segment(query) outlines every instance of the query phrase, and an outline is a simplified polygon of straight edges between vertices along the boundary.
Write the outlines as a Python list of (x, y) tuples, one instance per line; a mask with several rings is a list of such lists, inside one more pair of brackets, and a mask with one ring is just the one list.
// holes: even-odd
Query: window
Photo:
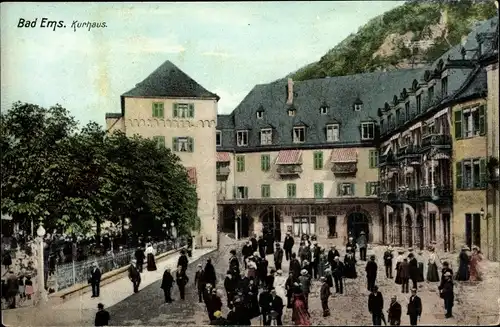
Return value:
[(270, 170), (270, 155), (266, 154), (262, 155), (261, 156), (261, 170), (266, 172)]
[(164, 118), (164, 103), (160, 103), (154, 102), (152, 105), (152, 117), (155, 118)]
[(434, 96), (434, 86), (430, 86), (428, 90), (428, 97), (430, 101), (431, 99), (431, 102)]
[(373, 122), (366, 122), (368, 123), (363, 123), (361, 124), (362, 134), (361, 133), (362, 140), (369, 140), (374, 139), (375, 135), (375, 127)]
[(429, 227), (430, 241), (435, 241), (437, 240), (436, 235), (436, 230), (437, 232), (436, 225), (436, 212), (430, 212), (429, 215)]
[(459, 162), (456, 163), (456, 185), (457, 189), (471, 189), (482, 188), (486, 187), (486, 172), (486, 161), (485, 157), (480, 159), (470, 159)]
[(326, 125), (326, 132), (327, 142), (338, 142), (339, 140), (339, 125), (337, 124)]
[(248, 131), (246, 130), (242, 130), (244, 131), (237, 131), (237, 145), (240, 146), (248, 146)]
[(193, 138), (187, 137), (174, 137), (172, 141), (172, 147), (174, 152), (193, 152), (194, 150), (194, 142)]
[(261, 145), (271, 145), (272, 143), (272, 129), (261, 129), (260, 135), (261, 137), (261, 141), (260, 139)]
[(338, 196), (354, 196), (355, 194), (355, 185), (352, 183), (341, 183), (339, 184), (338, 185)]
[(293, 117), (295, 116), (296, 112), (296, 110), (294, 109), (289, 109), (288, 112), (288, 116)]
[(326, 106), (322, 106), (320, 109), (320, 114), (323, 115), (327, 115), (328, 111), (328, 107)]
[(236, 158), (237, 172), (244, 172), (245, 170), (245, 157), (242, 155), (237, 155)]
[(402, 110), (398, 109), (396, 111), (396, 123), (398, 126), (401, 122), (401, 111)]
[(473, 108), (469, 108), (461, 110), (455, 111), (453, 115), (454, 120), (455, 138), (459, 139), (476, 136), (478, 135), (482, 136), (486, 134), (486, 115), (485, 106), (481, 104), (481, 106)]
[(378, 166), (378, 151), (376, 150), (370, 150), (369, 153), (369, 168), (377, 168)]
[(366, 182), (365, 186), (366, 190), (366, 196), (371, 196), (378, 195), (378, 191), (379, 183), (377, 182)]
[(319, 199), (320, 199), (324, 197), (324, 187), (323, 183), (314, 183), (314, 198)]
[(328, 237), (331, 238), (336, 238), (337, 236), (336, 228), (337, 224), (337, 216), (329, 216), (327, 217), (328, 221)]
[(248, 199), (248, 187), (242, 186), (235, 186), (234, 189), (234, 198), (237, 199)]
[(293, 130), (293, 142), (296, 143), (301, 143), (305, 142), (305, 127), (294, 127)]
[(296, 196), (296, 184), (292, 183), (288, 183), (290, 184), (287, 184), (287, 197), (290, 198), (295, 198)]
[(256, 113), (257, 119), (263, 119), (263, 116), (264, 112), (262, 111), (257, 111)]
[(164, 149), (165, 145), (165, 136), (154, 136), (153, 139), (155, 141), (158, 148), (163, 147)]
[(269, 198), (270, 196), (270, 185), (268, 184), (265, 184), (261, 185), (261, 197), (264, 198)]
[(408, 121), (410, 118), (410, 104), (411, 103), (407, 102), (405, 104), (405, 121)]
[(441, 90), (442, 96), (443, 98), (447, 96), (448, 90), (448, 83), (447, 76), (446, 76), (441, 79)]
[(194, 104), (177, 103), (173, 103), (173, 117), (176, 118), (194, 118)]
[(480, 227), (481, 219), (479, 213), (469, 214), (471, 213), (465, 213), (465, 233), (466, 243), (471, 249), (475, 245), (480, 247), (481, 237), (480, 238), (481, 231), (481, 225)]
[(221, 136), (222, 132), (220, 131), (216, 131), (216, 146), (222, 146), (222, 134)]
[(323, 152), (321, 151), (317, 151), (313, 153), (314, 168), (315, 170), (319, 170), (323, 169)]
[(417, 115), (421, 113), (421, 94), (420, 94), (416, 96), (416, 103)]
[(354, 106), (354, 110), (357, 111), (361, 111), (362, 109), (362, 104), (355, 104)]
[(310, 235), (312, 234), (316, 234), (316, 217), (294, 217), (293, 220), (293, 232), (294, 236), (299, 237), (302, 235), (306, 234)]

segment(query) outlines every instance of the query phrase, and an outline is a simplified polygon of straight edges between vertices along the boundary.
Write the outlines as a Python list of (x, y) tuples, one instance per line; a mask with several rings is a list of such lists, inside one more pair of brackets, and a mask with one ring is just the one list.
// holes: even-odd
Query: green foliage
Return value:
[(75, 120), (69, 115), (67, 110), (58, 105), (47, 109), (35, 105), (18, 103), (14, 104), (11, 110), (0, 116), (0, 131), (2, 182), (1, 211), (12, 215), (16, 221), (25, 222), (42, 219), (49, 230), (56, 228), (75, 233), (87, 233), (95, 221), (98, 226), (105, 220), (117, 223), (129, 217), (135, 234), (144, 234), (150, 231), (160, 231), (163, 223), (174, 222), (180, 231), (186, 232), (197, 226), (197, 196), (195, 188), (189, 181), (187, 174), (178, 157), (165, 148), (158, 148), (154, 141), (137, 136), (130, 138), (120, 131), (108, 136), (98, 124), (91, 122), (77, 133)]
[(408, 2), (371, 20), (355, 34), (348, 37), (324, 55), (320, 61), (309, 65), (297, 71), (292, 77), (296, 80), (302, 80), (320, 78), (327, 76), (340, 76), (368, 72), (399, 63), (404, 59), (411, 59), (413, 53), (407, 48), (398, 46), (396, 53), (387, 58), (373, 55), (380, 47), (388, 36), (392, 34), (404, 35), (408, 32), (413, 32), (412, 42), (427, 38), (430, 32), (429, 26), (438, 24), (441, 16), (441, 12), (446, 9), (448, 16), (447, 24), (449, 45), (445, 40), (437, 40), (437, 44), (423, 54), (423, 60), (434, 61), (453, 45), (458, 44), (463, 36), (469, 33), (475, 22), (488, 19), (496, 15), (496, 9), (492, 1), (479, 2), (461, 1), (455, 3), (431, 2)]

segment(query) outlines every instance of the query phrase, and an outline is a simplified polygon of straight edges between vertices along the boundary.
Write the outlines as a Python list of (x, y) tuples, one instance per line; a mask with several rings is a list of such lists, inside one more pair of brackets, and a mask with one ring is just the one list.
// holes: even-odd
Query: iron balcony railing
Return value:
[(451, 135), (445, 134), (431, 134), (423, 137), (422, 142), (422, 147), (423, 149), (434, 146), (451, 146)]

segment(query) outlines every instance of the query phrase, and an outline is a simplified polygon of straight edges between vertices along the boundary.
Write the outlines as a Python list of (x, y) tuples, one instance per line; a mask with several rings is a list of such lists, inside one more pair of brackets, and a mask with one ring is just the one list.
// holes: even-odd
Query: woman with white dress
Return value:
[(147, 258), (147, 270), (150, 271), (156, 271), (157, 269), (155, 261), (156, 250), (153, 247), (151, 243), (148, 243), (145, 250), (145, 254)]
[(434, 246), (430, 246), (429, 251), (430, 249), (429, 259), (428, 259), (427, 280), (429, 282), (439, 282), (440, 280), (438, 270), (437, 262), (439, 262), (439, 258), (435, 252), (435, 248)]

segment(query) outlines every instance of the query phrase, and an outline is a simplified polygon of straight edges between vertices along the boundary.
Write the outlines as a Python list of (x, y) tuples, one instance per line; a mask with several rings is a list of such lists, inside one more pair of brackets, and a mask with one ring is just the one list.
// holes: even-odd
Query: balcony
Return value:
[(357, 163), (353, 162), (355, 163), (333, 163), (331, 170), (336, 175), (355, 175), (357, 172)]
[(286, 176), (287, 175), (297, 175), (303, 172), (301, 165), (297, 164), (293, 165), (279, 165), (277, 169), (278, 174)]
[(402, 146), (400, 153), (398, 155), (398, 159), (410, 159), (411, 161), (415, 161), (420, 162), (420, 147), (416, 145), (412, 144), (408, 145), (403, 148)]
[(220, 181), (228, 180), (227, 179), (231, 171), (230, 170), (229, 166), (222, 166), (216, 168), (216, 179)]
[(393, 154), (388, 154), (386, 155), (379, 155), (379, 166), (398, 166), (398, 163), (397, 163)]
[(435, 202), (440, 201), (448, 201), (452, 199), (452, 189), (451, 185), (441, 185), (439, 186), (435, 186), (434, 190), (434, 194), (432, 191), (432, 187), (430, 186), (421, 186), (419, 194), (422, 201), (431, 201)]
[(429, 134), (431, 135), (426, 135), (422, 140), (422, 148), (421, 146), (422, 151), (428, 150), (429, 148), (433, 147), (445, 149), (451, 149), (451, 135), (441, 134)]

